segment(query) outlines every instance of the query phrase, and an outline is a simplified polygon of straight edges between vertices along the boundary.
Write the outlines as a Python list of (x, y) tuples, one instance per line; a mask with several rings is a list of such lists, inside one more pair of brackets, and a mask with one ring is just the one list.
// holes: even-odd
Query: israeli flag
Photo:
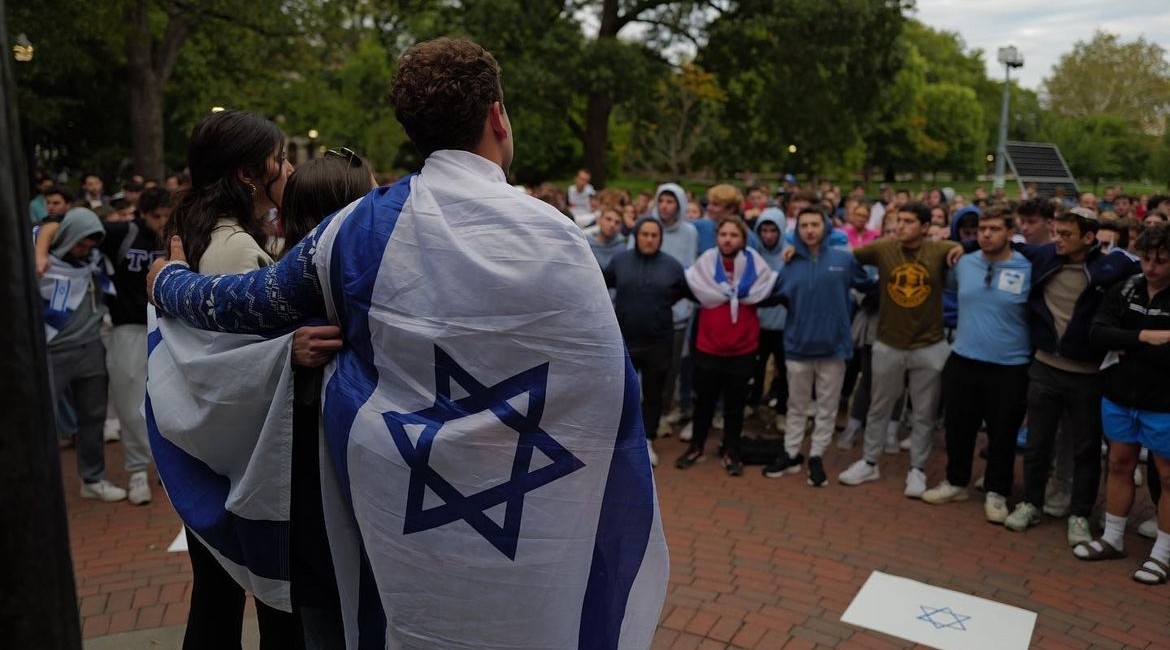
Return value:
[(145, 415), (153, 457), (171, 503), (189, 530), (197, 537), (238, 584), (268, 606), (290, 613), (289, 553), (293, 380), (290, 356), (291, 334), (271, 339), (250, 335), (215, 333), (194, 329), (173, 318), (158, 318), (153, 307), (148, 308), (148, 371)]
[(342, 327), (347, 346), (327, 370), (323, 398), (322, 494), (350, 648), (600, 649), (649, 647), (665, 600), (668, 560), (641, 420), (638, 381), (627, 358), (607, 292), (587, 242), (571, 222), (545, 204), (513, 191), (498, 166), (467, 152), (443, 151), (430, 155), (421, 173), (375, 192), (338, 213), (325, 226), (313, 255), (332, 319)]

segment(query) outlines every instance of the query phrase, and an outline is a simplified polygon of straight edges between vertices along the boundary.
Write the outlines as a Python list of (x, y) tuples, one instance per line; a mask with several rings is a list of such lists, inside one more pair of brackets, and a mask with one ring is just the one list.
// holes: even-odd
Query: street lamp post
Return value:
[(1012, 68), (1022, 68), (1024, 64), (1024, 59), (1015, 46), (998, 48), (998, 61), (1005, 66), (1005, 81), (997, 150), (995, 160), (995, 175), (993, 189), (1003, 189), (1005, 184), (1006, 144), (1008, 128), (1010, 96), (1010, 72)]

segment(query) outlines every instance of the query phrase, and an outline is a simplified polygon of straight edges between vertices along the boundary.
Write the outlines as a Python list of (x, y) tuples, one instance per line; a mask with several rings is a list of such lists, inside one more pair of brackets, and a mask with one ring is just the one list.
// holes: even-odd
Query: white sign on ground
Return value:
[(943, 650), (1028, 649), (1036, 618), (1035, 612), (962, 593), (875, 571), (870, 576), (840, 619), (844, 622)]
[(188, 552), (188, 544), (184, 529), (180, 530), (178, 534), (167, 550), (169, 552)]

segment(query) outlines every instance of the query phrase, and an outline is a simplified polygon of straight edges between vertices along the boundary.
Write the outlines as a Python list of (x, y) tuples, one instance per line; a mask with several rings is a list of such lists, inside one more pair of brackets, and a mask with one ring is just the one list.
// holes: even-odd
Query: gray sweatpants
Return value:
[(866, 422), (864, 450), (864, 460), (875, 465), (881, 457), (886, 437), (886, 428), (883, 424), (888, 421), (896, 400), (901, 396), (905, 375), (909, 378), (908, 391), (912, 408), (913, 425), (911, 435), (910, 465), (915, 468), (924, 469), (931, 451), (941, 392), (941, 372), (950, 353), (949, 345), (944, 340), (926, 347), (909, 350), (892, 347), (880, 341), (875, 342), (872, 351), (872, 399)]
[(130, 474), (147, 470), (151, 461), (151, 453), (142, 409), (145, 395), (147, 362), (147, 337), (146, 326), (142, 324), (115, 325), (109, 332), (106, 359), (109, 376), (110, 397), (121, 426), (121, 435), (125, 458), (125, 469)]
[(76, 436), (77, 470), (84, 483), (94, 483), (104, 479), (105, 473), (103, 426), (106, 418), (108, 378), (105, 362), (105, 347), (99, 339), (84, 344), (49, 350), (54, 399), (61, 394), (65, 387), (69, 388), (70, 401), (76, 416), (77, 431)]

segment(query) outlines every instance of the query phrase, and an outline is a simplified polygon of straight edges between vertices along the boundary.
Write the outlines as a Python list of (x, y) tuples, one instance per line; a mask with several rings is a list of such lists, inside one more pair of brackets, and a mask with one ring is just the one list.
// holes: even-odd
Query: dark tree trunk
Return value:
[(606, 157), (608, 146), (608, 122), (613, 103), (608, 94), (604, 93), (591, 93), (587, 99), (585, 132), (583, 137), (584, 153), (584, 167), (592, 173), (592, 183), (598, 187), (603, 187), (607, 179)]
[(145, 78), (137, 78), (132, 73), (130, 88), (130, 122), (133, 135), (133, 148), (134, 172), (139, 173), (147, 178), (162, 179), (166, 173), (164, 156), (165, 146), (163, 130), (163, 88), (154, 77), (152, 70), (147, 68)]
[(165, 152), (163, 111), (165, 86), (172, 72), (179, 53), (188, 36), (190, 17), (183, 12), (191, 10), (177, 3), (166, 5), (167, 23), (163, 37), (155, 43), (150, 30), (149, 0), (131, 0), (126, 6), (127, 37), (125, 47), (127, 59), (130, 94), (130, 117), (135, 171), (149, 178), (162, 179), (165, 173)]

